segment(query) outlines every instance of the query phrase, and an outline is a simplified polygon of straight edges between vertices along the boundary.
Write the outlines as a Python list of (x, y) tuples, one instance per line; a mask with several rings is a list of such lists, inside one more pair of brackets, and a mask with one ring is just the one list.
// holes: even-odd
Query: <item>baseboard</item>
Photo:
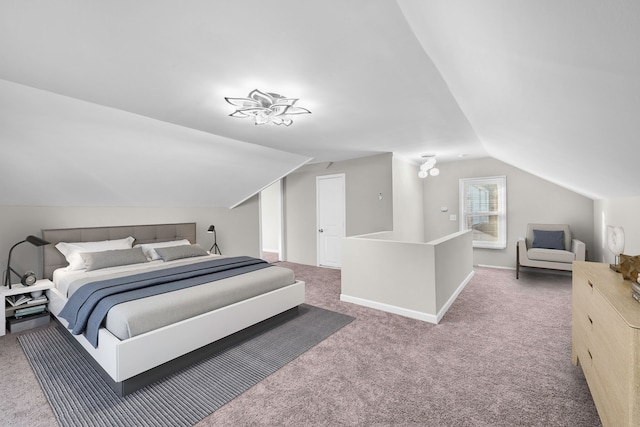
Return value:
[(500, 269), (511, 270), (515, 271), (517, 269), (514, 267), (499, 266), (480, 264), (478, 264), (474, 266), (476, 267), (489, 268), (496, 269)]
[(437, 316), (432, 314), (404, 308), (388, 304), (351, 296), (340, 294), (340, 300), (342, 301), (351, 303), (395, 314), (396, 314), (430, 323), (437, 324), (438, 322)]
[(451, 306), (462, 291), (470, 281), (475, 274), (476, 273), (472, 270), (468, 275), (457, 288), (449, 299), (440, 310), (437, 315), (437, 319), (436, 323), (438, 323)]
[(474, 271), (471, 271), (468, 276), (464, 279), (441, 309), (440, 309), (436, 315), (409, 309), (388, 304), (342, 294), (340, 296), (341, 301), (347, 302), (403, 316), (423, 321), (434, 324), (438, 324), (458, 296), (470, 281), (474, 275)]
[[(535, 272), (544, 274), (563, 275), (567, 276), (571, 276), (571, 271), (565, 270), (548, 269), (544, 268), (534, 267), (527, 267), (520, 265), (520, 273), (525, 272)], [(496, 266), (492, 265), (479, 264), (473, 266), (476, 267), (510, 270), (514, 271), (517, 269), (514, 267)]]

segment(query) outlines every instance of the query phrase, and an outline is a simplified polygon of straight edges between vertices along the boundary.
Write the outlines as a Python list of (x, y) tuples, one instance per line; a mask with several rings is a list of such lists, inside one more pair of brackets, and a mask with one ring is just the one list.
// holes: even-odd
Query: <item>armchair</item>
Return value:
[(565, 224), (528, 224), (526, 237), (520, 237), (517, 242), (516, 265), (516, 278), (519, 278), (520, 266), (570, 271), (574, 260), (579, 261), (584, 261), (586, 257), (586, 245), (582, 241), (572, 238), (569, 226)]

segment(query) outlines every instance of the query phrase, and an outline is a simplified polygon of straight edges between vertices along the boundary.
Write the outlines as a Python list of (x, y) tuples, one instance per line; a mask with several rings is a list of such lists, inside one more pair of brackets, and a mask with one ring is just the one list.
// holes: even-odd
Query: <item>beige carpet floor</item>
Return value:
[[(601, 426), (581, 369), (571, 364), (571, 277), (541, 273), (525, 273), (516, 281), (514, 271), (480, 268), (438, 326), (339, 301), (340, 271), (280, 262), (307, 283), (307, 303), (354, 316), (356, 320), (197, 424), (201, 426), (278, 426), (282, 425), (347, 426)], [(0, 409), (4, 422), (12, 426), (55, 426), (55, 419), (14, 335), (0, 337)]]

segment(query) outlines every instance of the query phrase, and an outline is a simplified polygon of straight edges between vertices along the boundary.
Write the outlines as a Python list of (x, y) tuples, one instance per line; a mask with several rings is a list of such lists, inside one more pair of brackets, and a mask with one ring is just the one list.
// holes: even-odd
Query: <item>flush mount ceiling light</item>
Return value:
[(224, 97), (229, 104), (239, 108), (234, 112), (228, 116), (242, 118), (253, 118), (255, 125), (270, 124), (290, 126), (294, 121), (287, 116), (301, 114), (311, 114), (309, 110), (293, 105), (299, 100), (294, 98), (288, 98), (275, 93), (265, 92), (255, 89), (249, 93), (248, 98), (236, 98)]
[(419, 178), (425, 178), (429, 176), (436, 176), (440, 173), (439, 169), (434, 167), (436, 163), (435, 155), (426, 155), (422, 156), (425, 160), (420, 166), (420, 170), (418, 174)]

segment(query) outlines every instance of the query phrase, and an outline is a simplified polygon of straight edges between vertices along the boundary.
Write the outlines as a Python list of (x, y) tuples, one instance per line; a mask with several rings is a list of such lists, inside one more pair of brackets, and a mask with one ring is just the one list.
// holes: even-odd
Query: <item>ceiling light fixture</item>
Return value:
[(255, 89), (249, 93), (248, 98), (236, 98), (224, 97), (229, 104), (239, 108), (234, 112), (228, 116), (242, 118), (253, 118), (255, 125), (270, 124), (290, 126), (294, 121), (288, 115), (309, 114), (312, 112), (304, 108), (294, 106), (298, 99), (285, 97), (275, 93), (265, 92)]
[(419, 178), (425, 178), (429, 176), (429, 175), (434, 176), (438, 176), (440, 172), (438, 168), (435, 168), (436, 160), (435, 155), (426, 155), (421, 157), (426, 159), (420, 166), (420, 170), (418, 174)]

